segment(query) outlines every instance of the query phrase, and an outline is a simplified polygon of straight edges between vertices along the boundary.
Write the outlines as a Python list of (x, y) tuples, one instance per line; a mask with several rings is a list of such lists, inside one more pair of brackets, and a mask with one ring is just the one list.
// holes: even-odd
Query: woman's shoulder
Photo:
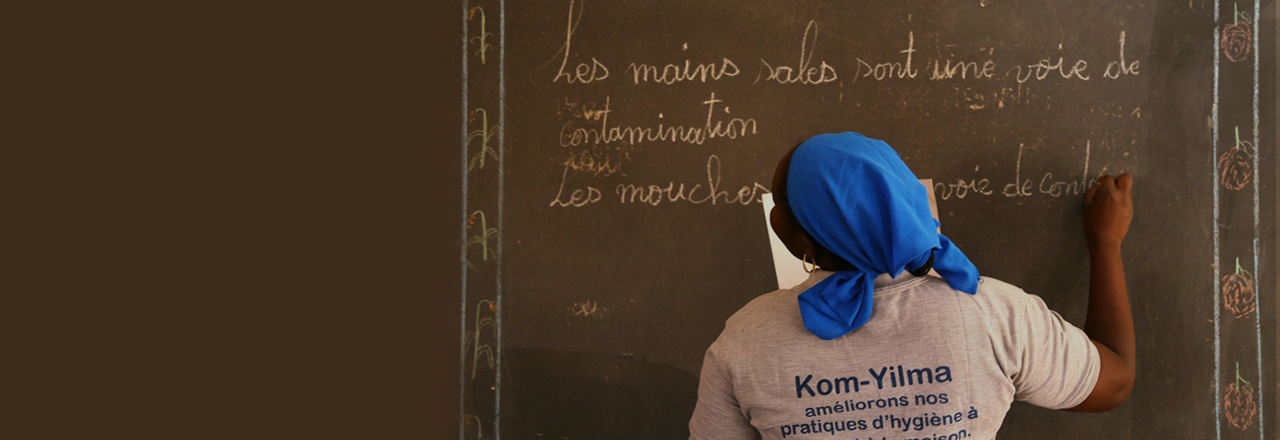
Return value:
[(978, 291), (979, 294), (985, 293), (992, 296), (1003, 297), (1011, 295), (1020, 295), (1025, 293), (1022, 289), (1012, 284), (996, 278), (984, 276), (979, 278)]
[(1040, 299), (1015, 285), (992, 277), (984, 277), (980, 279), (976, 294), (972, 295), (960, 295), (967, 298), (989, 317), (1005, 317), (1022, 315), (1033, 303)]
[(797, 298), (801, 292), (792, 287), (777, 290), (757, 296), (749, 301), (725, 321), (725, 331), (755, 328), (765, 324), (777, 324), (781, 319), (792, 318), (800, 319)]

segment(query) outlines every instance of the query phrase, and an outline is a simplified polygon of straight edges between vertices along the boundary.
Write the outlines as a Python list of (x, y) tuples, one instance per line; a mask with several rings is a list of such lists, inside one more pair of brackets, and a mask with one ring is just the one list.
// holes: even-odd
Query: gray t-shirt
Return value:
[(1001, 281), (985, 277), (974, 296), (951, 289), (945, 281), (931, 275), (915, 277), (905, 272), (894, 280), (883, 274), (876, 280), (873, 315), (863, 327), (835, 340), (822, 340), (804, 328), (796, 296), (832, 273), (818, 270), (800, 285), (757, 297), (728, 319), (720, 336), (705, 353), (696, 408), (690, 423), (691, 439), (919, 439), (993, 439), (1012, 401), (1017, 400), (1056, 409), (1075, 407), (1091, 393), (1099, 373), (1099, 353), (1084, 332), (1047, 308), (1042, 299)]

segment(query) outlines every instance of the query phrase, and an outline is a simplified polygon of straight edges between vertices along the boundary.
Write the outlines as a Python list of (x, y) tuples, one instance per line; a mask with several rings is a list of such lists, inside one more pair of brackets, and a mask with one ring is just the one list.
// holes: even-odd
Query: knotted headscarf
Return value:
[(801, 227), (821, 245), (852, 265), (856, 269), (836, 272), (802, 293), (799, 302), (805, 327), (822, 339), (836, 339), (865, 324), (872, 314), (874, 279), (884, 272), (896, 278), (904, 269), (924, 267), (933, 258), (932, 266), (954, 289), (975, 294), (979, 277), (976, 267), (947, 237), (937, 232), (939, 223), (932, 217), (925, 188), (887, 143), (855, 133), (819, 134), (802, 143), (794, 152), (790, 163), (786, 189), (790, 206)]

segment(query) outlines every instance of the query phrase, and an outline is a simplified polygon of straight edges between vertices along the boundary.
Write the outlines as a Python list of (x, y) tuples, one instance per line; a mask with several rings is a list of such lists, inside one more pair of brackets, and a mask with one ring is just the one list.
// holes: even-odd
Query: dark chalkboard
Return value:
[(1088, 268), (1079, 215), (1080, 193), (1101, 173), (1130, 172), (1136, 176), (1135, 217), (1124, 251), (1140, 357), (1137, 384), (1127, 404), (1106, 414), (1080, 415), (1016, 404), (1006, 417), (1001, 438), (1276, 438), (1276, 276), (1275, 27), (1273, 2), (1153, 1), (715, 2), (563, 0), (536, 2), (473, 0), (465, 4), (462, 144), (464, 150), (461, 243), (460, 409), (462, 438), (684, 438), (694, 403), (701, 358), (728, 316), (754, 297), (777, 288), (760, 202), (779, 156), (807, 137), (826, 132), (857, 131), (892, 144), (920, 178), (933, 179), (943, 228), (985, 275), (1010, 282), (1040, 296), (1070, 321), (1081, 325), (1085, 316)]

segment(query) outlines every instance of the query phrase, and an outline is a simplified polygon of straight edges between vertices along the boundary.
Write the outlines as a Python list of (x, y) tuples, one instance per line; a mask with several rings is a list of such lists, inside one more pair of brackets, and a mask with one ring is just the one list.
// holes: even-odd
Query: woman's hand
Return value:
[(1100, 358), (1099, 376), (1092, 392), (1083, 402), (1070, 410), (1095, 412), (1109, 410), (1123, 403), (1131, 393), (1136, 375), (1136, 345), (1120, 246), (1127, 232), (1133, 213), (1130, 190), (1134, 181), (1130, 175), (1124, 174), (1117, 177), (1103, 176), (1098, 179), (1099, 184), (1086, 192), (1083, 204), (1083, 221), (1090, 253), (1090, 288), (1088, 308), (1084, 330), (1097, 346)]
[(1090, 251), (1105, 249), (1119, 249), (1121, 243), (1126, 234), (1133, 215), (1131, 192), (1133, 177), (1126, 173), (1116, 177), (1105, 175), (1098, 178), (1098, 184), (1086, 192), (1083, 203), (1083, 220), (1086, 237)]

